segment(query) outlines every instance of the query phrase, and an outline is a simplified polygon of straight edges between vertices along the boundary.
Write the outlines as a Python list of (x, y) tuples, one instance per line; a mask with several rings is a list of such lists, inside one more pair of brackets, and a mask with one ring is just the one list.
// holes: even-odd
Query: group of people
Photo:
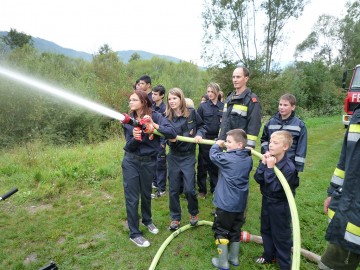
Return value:
[[(215, 144), (210, 148), (210, 159), (219, 169), (219, 178), (215, 189), (213, 202), (216, 207), (215, 216), (213, 227), (218, 252), (218, 256), (212, 259), (212, 264), (219, 269), (229, 269), (230, 265), (239, 266), (239, 254), (241, 229), (244, 223), (248, 197), (249, 176), (253, 166), (250, 149), (255, 148), (261, 125), (261, 107), (257, 95), (246, 87), (250, 72), (244, 68), (236, 68), (233, 73), (233, 83), (235, 90), (226, 97), (225, 101), (220, 130)], [(295, 116), (296, 98), (291, 94), (284, 94), (279, 98), (278, 111), (264, 126), (261, 138), (261, 147), (262, 157), (255, 171), (254, 178), (259, 185), (262, 195), (261, 222), (261, 234), (263, 241), (264, 253), (255, 259), (255, 263), (260, 264), (277, 263), (282, 270), (291, 268), (291, 216), (285, 192), (274, 170), (275, 164), (284, 175), (294, 195), (299, 183), (298, 172), (303, 171), (306, 156), (307, 140), (307, 130), (304, 122)]]
[[(125, 152), (124, 158), (122, 163), (123, 181), (128, 226), (130, 231), (130, 240), (140, 247), (146, 247), (150, 245), (149, 241), (144, 238), (139, 228), (140, 224), (138, 213), (138, 207), (141, 202), (141, 222), (153, 234), (160, 232), (153, 222), (151, 214), (151, 198), (152, 184), (157, 187), (157, 196), (162, 196), (166, 191), (166, 159), (168, 164), (169, 194), (169, 205), (171, 221), (168, 229), (175, 230), (179, 228), (182, 216), (179, 197), (181, 185), (188, 204), (188, 211), (190, 215), (190, 225), (195, 226), (198, 222), (198, 216), (199, 210), (196, 190), (194, 183), (195, 179), (196, 149), (196, 144), (183, 142), (176, 139), (178, 135), (194, 138), (195, 142), (200, 142), (205, 135), (205, 124), (195, 109), (188, 108), (183, 91), (178, 88), (170, 89), (167, 96), (166, 106), (162, 104), (166, 89), (160, 85), (151, 88), (151, 78), (146, 75), (139, 78), (129, 99), (129, 116), (146, 126), (142, 129), (129, 124), (123, 124), (126, 141), (124, 148)], [(165, 141), (169, 148), (169, 153), (165, 159)], [(155, 128), (162, 136), (152, 134)]]
[[(206, 182), (208, 173), (210, 180), (210, 191), (213, 195), (213, 202), (216, 208), (212, 227), (219, 256), (212, 259), (213, 265), (219, 269), (230, 269), (229, 265), (239, 265), (239, 253), (241, 228), (244, 223), (247, 204), (250, 173), (253, 167), (250, 148), (255, 148), (261, 125), (261, 107), (258, 97), (247, 86), (249, 71), (244, 67), (239, 67), (234, 70), (232, 78), (234, 90), (224, 98), (224, 102), (219, 98), (220, 88), (217, 83), (210, 83), (207, 88), (206, 98), (196, 111), (187, 101), (182, 90), (178, 88), (170, 88), (164, 103), (165, 89), (161, 84), (151, 89), (151, 78), (145, 75), (137, 81), (129, 100), (130, 116), (138, 120), (147, 119), (148, 128), (142, 130), (127, 124), (123, 124), (126, 139), (124, 160), (122, 164), (127, 217), (130, 233), (130, 240), (140, 247), (148, 247), (151, 243), (144, 238), (139, 228), (138, 206), (141, 196), (141, 220), (151, 233), (157, 234), (159, 230), (153, 223), (151, 213), (151, 197), (152, 185), (158, 189), (154, 197), (166, 195), (166, 181), (168, 168), (169, 194), (170, 230), (178, 230), (182, 217), (179, 196), (182, 191), (188, 201), (189, 222), (194, 227), (198, 221), (198, 197), (205, 197), (207, 193)], [(263, 254), (255, 259), (255, 263), (262, 264), (277, 263), (282, 270), (291, 268), (291, 219), (289, 206), (282, 186), (274, 171), (274, 165), (283, 173), (294, 195), (299, 183), (298, 173), (303, 171), (305, 162), (307, 146), (307, 130), (303, 121), (295, 116), (296, 98), (291, 94), (285, 94), (279, 98), (278, 111), (264, 126), (261, 138), (261, 147), (262, 157), (254, 175), (255, 180), (259, 184), (262, 195), (261, 222), (261, 234), (264, 246)], [(194, 142), (199, 144), (197, 175), (198, 193), (195, 186), (196, 144), (176, 140), (178, 135), (194, 138)], [(340, 190), (342, 185), (333, 183), (328, 195)], [(202, 139), (216, 140), (212, 147), (201, 144)], [(162, 137), (152, 134), (154, 129), (162, 133)], [(322, 259), (323, 267), (330, 266)], [(170, 150), (166, 158), (166, 144)], [(326, 211), (330, 201), (329, 198), (326, 202)], [(319, 269), (341, 269), (339, 268), (320, 268), (319, 262)], [(335, 236), (329, 233), (328, 240)]]

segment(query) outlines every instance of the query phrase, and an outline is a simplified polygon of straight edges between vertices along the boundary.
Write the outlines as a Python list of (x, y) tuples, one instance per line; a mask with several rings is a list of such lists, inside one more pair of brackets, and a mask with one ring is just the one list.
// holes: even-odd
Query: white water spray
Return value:
[(65, 90), (54, 87), (38, 80), (33, 79), (22, 74), (4, 68), (0, 66), (0, 74), (6, 77), (21, 83), (38, 89), (71, 102), (82, 106), (93, 111), (117, 120), (123, 121), (125, 117), (120, 113), (91, 101), (85, 99), (65, 91)]

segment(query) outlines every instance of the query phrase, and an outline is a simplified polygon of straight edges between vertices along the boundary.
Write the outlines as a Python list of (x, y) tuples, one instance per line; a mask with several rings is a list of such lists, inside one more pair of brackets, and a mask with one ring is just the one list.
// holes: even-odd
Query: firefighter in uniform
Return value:
[(261, 127), (261, 107), (257, 95), (247, 88), (247, 82), (249, 79), (249, 72), (247, 68), (243, 67), (238, 67), (233, 71), (232, 80), (235, 90), (228, 95), (224, 103), (224, 108), (221, 125), (218, 138), (220, 140), (226, 140), (226, 133), (230, 130), (239, 128), (244, 130), (247, 134), (247, 146), (255, 148), (256, 141)]
[[(181, 213), (180, 192), (183, 183), (183, 190), (188, 204), (187, 208), (190, 215), (190, 225), (195, 226), (198, 221), (198, 215), (199, 211), (197, 195), (196, 194), (195, 181), (196, 145), (192, 143), (180, 141), (173, 139), (169, 139), (168, 142), (169, 147), (168, 160), (169, 197), (169, 204), (171, 220), (169, 230), (175, 230), (179, 229), (182, 215)], [(195, 110), (187, 108), (183, 91), (179, 88), (173, 88), (168, 92), (166, 115), (179, 136), (193, 137), (196, 143), (200, 143), (206, 132), (204, 122)]]
[(278, 130), (285, 130), (291, 133), (293, 139), (293, 143), (291, 147), (287, 152), (288, 157), (293, 161), (298, 172), (303, 172), (304, 168), (306, 155), (307, 151), (307, 129), (305, 123), (295, 115), (296, 99), (292, 94), (285, 94), (280, 97), (279, 101), (278, 112), (264, 125), (263, 132), (261, 138), (261, 153), (264, 154), (269, 151), (269, 143), (271, 134)]
[[(220, 92), (220, 86), (216, 83), (210, 83), (207, 88), (207, 94), (210, 99), (205, 102), (201, 103), (197, 111), (199, 115), (203, 120), (205, 125), (206, 130), (205, 139), (212, 140), (216, 139), (218, 135), (220, 127), (224, 104), (218, 100), (219, 90)], [(198, 196), (201, 198), (205, 198), (207, 191), (207, 187), (206, 182), (207, 178), (207, 174), (209, 174), (210, 182), (210, 192), (213, 193), (215, 189), (218, 179), (218, 167), (211, 162), (209, 154), (211, 146), (203, 144), (199, 144), (198, 160), (197, 171), (197, 182), (199, 190)]]
[(324, 212), (328, 214), (329, 224), (326, 233), (325, 239), (329, 242), (326, 250), (318, 264), (319, 269), (327, 270), (332, 269), (341, 270), (345, 269), (348, 270), (357, 269), (360, 263), (360, 105), (358, 105), (354, 112), (347, 131), (345, 135), (339, 161), (332, 177), (328, 191), (328, 197), (324, 203)]

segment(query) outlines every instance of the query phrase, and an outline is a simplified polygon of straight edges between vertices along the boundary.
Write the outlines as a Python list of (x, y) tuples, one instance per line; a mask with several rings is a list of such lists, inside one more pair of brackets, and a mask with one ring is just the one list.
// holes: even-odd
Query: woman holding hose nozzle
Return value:
[(175, 138), (176, 134), (175, 130), (167, 119), (159, 113), (152, 111), (152, 105), (146, 92), (136, 89), (129, 99), (130, 116), (138, 121), (146, 122), (146, 127), (144, 131), (137, 127), (127, 124), (123, 125), (126, 142), (124, 148), (125, 152), (122, 164), (123, 182), (126, 206), (127, 218), (130, 234), (130, 240), (140, 247), (148, 247), (151, 243), (144, 238), (139, 228), (138, 205), (141, 196), (141, 208), (142, 222), (151, 233), (155, 234), (159, 231), (152, 221), (151, 206), (151, 198), (152, 184), (156, 171), (156, 160), (160, 143), (160, 138), (158, 135), (150, 134), (153, 129), (157, 130), (167, 138)]
[[(199, 212), (195, 186), (195, 168), (196, 158), (195, 156), (196, 144), (178, 141), (175, 139), (169, 139), (168, 169), (169, 187), (169, 204), (171, 220), (169, 230), (176, 230), (180, 227), (181, 213), (181, 207), (179, 198), (180, 192), (181, 180), (183, 180), (184, 192), (188, 203), (188, 211), (190, 215), (190, 224), (193, 226), (197, 225)], [(187, 108), (185, 98), (182, 90), (178, 88), (172, 88), (169, 92), (167, 101), (166, 116), (170, 121), (176, 131), (177, 135), (180, 135), (194, 138), (195, 142), (200, 143), (205, 134), (204, 124), (201, 118), (195, 110)]]

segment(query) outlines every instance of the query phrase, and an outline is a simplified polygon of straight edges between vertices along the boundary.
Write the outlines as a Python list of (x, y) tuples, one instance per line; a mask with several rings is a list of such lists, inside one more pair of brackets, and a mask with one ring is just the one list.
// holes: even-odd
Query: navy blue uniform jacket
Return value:
[(219, 178), (214, 193), (213, 203), (216, 207), (229, 212), (244, 212), (246, 208), (249, 184), (249, 174), (252, 168), (253, 162), (251, 157), (251, 153), (249, 149), (237, 149), (225, 152), (216, 144), (210, 148), (210, 159), (219, 169)]
[[(272, 199), (283, 201), (283, 200), (287, 200), (284, 190), (278, 178), (275, 173), (274, 168), (269, 168), (260, 161), (260, 163), (255, 173), (254, 177), (256, 182), (260, 184), (260, 188), (262, 195)], [(276, 167), (280, 170), (286, 179), (294, 195), (295, 193), (295, 188), (299, 185), (299, 181), (295, 167), (294, 163), (290, 160), (286, 154), (277, 164), (276, 162)]]
[(201, 103), (197, 111), (200, 116), (203, 120), (205, 124), (206, 128), (206, 138), (213, 139), (217, 138), (219, 131), (220, 128), (224, 105), (223, 103), (219, 101), (215, 104), (210, 100), (207, 101), (203, 103)]
[(290, 149), (288, 149), (287, 154), (290, 159), (292, 159), (295, 164), (296, 169), (301, 172), (303, 171), (304, 167), (307, 150), (307, 130), (304, 122), (295, 116), (295, 112), (293, 112), (288, 119), (282, 120), (280, 113), (277, 113), (264, 125), (263, 132), (261, 139), (261, 152), (264, 154), (268, 149), (270, 138), (272, 133), (279, 130), (285, 130), (291, 133), (293, 139), (293, 143)]
[[(178, 117), (174, 117), (171, 122), (172, 125), (175, 129), (177, 135), (189, 137), (202, 136), (200, 137), (204, 138), (206, 132), (204, 124), (202, 119), (194, 109), (190, 109), (190, 114), (188, 118), (182, 116)], [(190, 154), (195, 153), (196, 145), (197, 144), (179, 141), (174, 142), (169, 142), (170, 151), (174, 154)]]

